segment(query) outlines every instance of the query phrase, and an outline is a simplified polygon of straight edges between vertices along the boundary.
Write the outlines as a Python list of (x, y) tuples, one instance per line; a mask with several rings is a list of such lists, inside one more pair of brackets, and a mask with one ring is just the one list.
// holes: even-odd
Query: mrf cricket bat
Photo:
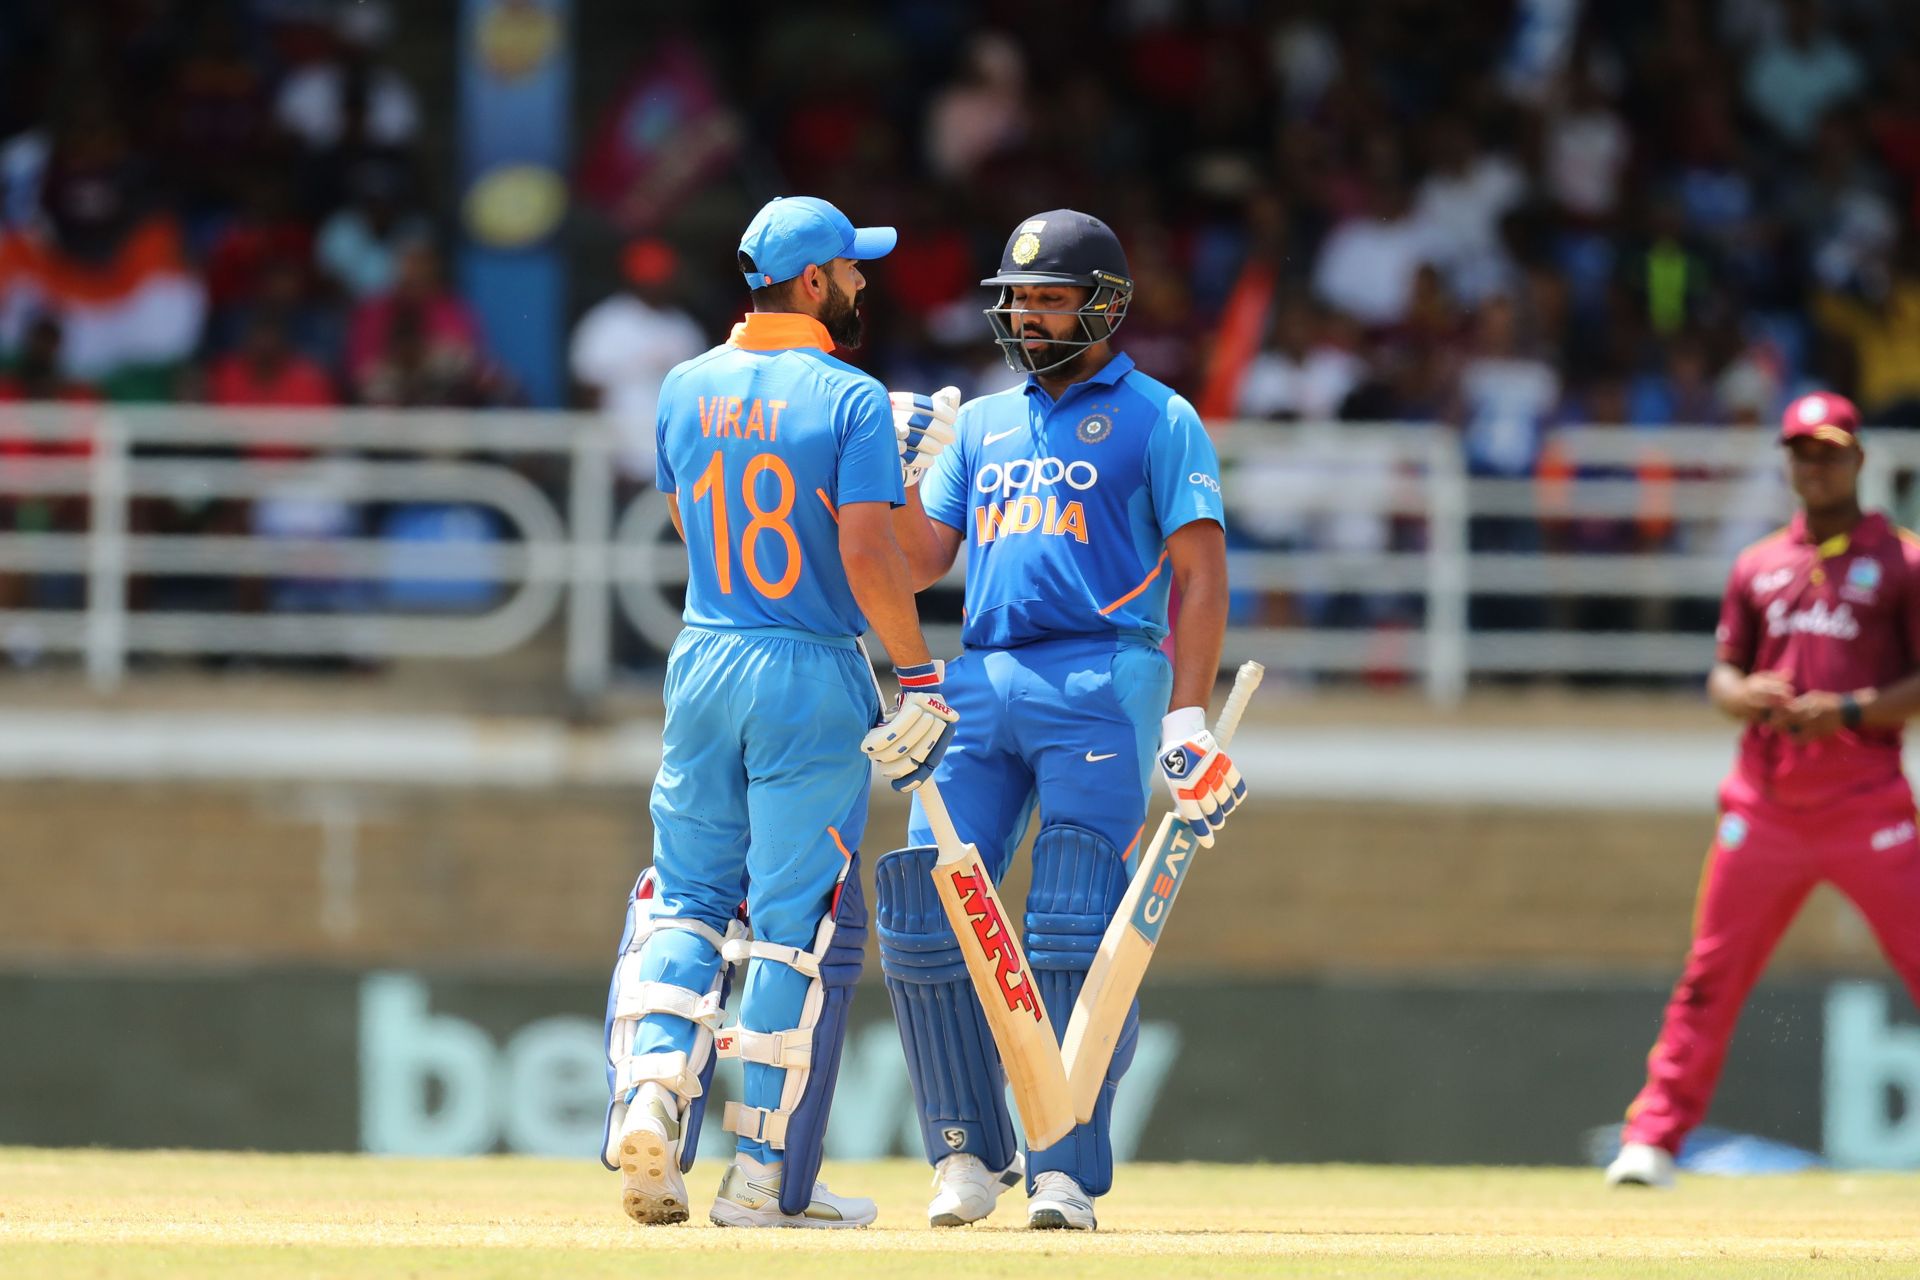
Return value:
[(1030, 1151), (1047, 1148), (1070, 1132), (1076, 1123), (1058, 1041), (1026, 957), (976, 847), (961, 842), (935, 783), (930, 778), (917, 789), (938, 850), (932, 874), (943, 909), (956, 935), (976, 993), (1009, 1080)]
[[(1092, 1119), (1115, 1046), (1176, 897), (1201, 845), (1188, 824), (1170, 812), (1164, 817), (1100, 943), (1070, 1019), (1062, 1050), (1074, 1114), (1081, 1123)], [(1265, 674), (1262, 664), (1250, 661), (1242, 665), (1213, 733), (1223, 749), (1229, 744), (1250, 699)]]

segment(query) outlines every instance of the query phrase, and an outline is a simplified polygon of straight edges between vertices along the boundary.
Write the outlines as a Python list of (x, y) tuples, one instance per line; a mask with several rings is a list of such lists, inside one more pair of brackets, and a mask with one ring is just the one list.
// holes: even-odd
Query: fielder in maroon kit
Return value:
[(1720, 821), (1703, 876), (1691, 950), (1649, 1061), (1647, 1082), (1629, 1109), (1621, 1153), (1606, 1173), (1609, 1184), (1671, 1186), (1675, 1151), (1706, 1114), (1740, 1008), (1782, 934), (1816, 883), (1829, 880), (1857, 905), (1916, 1001), (1920, 1001), (1920, 851), (1913, 796), (1901, 766), (1902, 726), (1920, 707), (1920, 540), (1858, 505), (1859, 416), (1845, 397), (1817, 392), (1794, 401), (1785, 412), (1781, 437), (1800, 510), (1789, 526), (1744, 550), (1734, 565), (1724, 597), (1708, 694), (1719, 710), (1746, 723), (1736, 765), (1719, 792)]

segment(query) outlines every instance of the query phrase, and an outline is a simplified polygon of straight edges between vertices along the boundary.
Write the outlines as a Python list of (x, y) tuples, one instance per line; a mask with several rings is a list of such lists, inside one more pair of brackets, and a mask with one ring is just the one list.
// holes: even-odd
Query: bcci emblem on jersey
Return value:
[(1113, 420), (1109, 415), (1102, 413), (1092, 413), (1081, 420), (1076, 427), (1076, 436), (1084, 444), (1097, 444), (1109, 438), (1113, 431)]

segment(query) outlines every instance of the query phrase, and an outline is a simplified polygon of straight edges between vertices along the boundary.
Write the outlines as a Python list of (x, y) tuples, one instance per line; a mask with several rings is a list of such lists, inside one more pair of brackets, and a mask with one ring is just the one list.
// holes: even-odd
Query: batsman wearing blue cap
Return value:
[[(896, 243), (892, 228), (856, 228), (827, 201), (798, 196), (769, 202), (742, 235), (737, 259), (755, 307), (726, 343), (671, 370), (659, 395), (657, 483), (689, 554), (684, 628), (667, 659), (664, 752), (649, 806), (655, 832), (652, 864), (634, 887), (606, 1010), (610, 1105), (602, 1159), (622, 1174), (623, 1207), (639, 1223), (673, 1223), (689, 1217), (684, 1172), (692, 1165), (716, 1057), (742, 1059), (744, 1099), (727, 1105), (723, 1124), (740, 1138), (710, 1215), (722, 1227), (863, 1227), (876, 1218), (873, 1201), (835, 1195), (816, 1181), (853, 987), (861, 971), (867, 919), (858, 866), (873, 764), (901, 791), (916, 788), (939, 762), (958, 718), (941, 698), (941, 676), (918, 626), (908, 564), (896, 540), (890, 511), (903, 502), (902, 443), (881, 384), (829, 353), (862, 340), (860, 261), (884, 256)], [(895, 661), (901, 696), (886, 716), (860, 637), (872, 626)], [(745, 971), (737, 1024), (720, 1025), (734, 971)]]
[[(987, 316), (1005, 357), (1025, 383), (950, 411), (958, 392), (891, 398), (902, 434), (951, 416), (956, 438), (918, 478), (909, 467), (906, 506), (893, 517), (920, 587), (939, 579), (966, 545), (964, 654), (946, 665), (946, 694), (962, 720), (934, 775), (962, 840), (975, 844), (997, 881), (1038, 808), (1025, 949), (1055, 1029), (1063, 1032), (1105, 928), (1125, 891), (1156, 771), (1204, 845), (1245, 793), (1237, 771), (1204, 725), (1222, 649), (1227, 603), (1223, 512), (1216, 454), (1192, 405), (1112, 348), (1134, 288), (1117, 236), (1097, 217), (1059, 209), (1023, 220), (1008, 238)], [(916, 799), (907, 848), (883, 855), (875, 865), (880, 952), (937, 1177), (929, 1221), (947, 1227), (983, 1219), (1021, 1173), (997, 1055), (930, 878), (932, 834)], [(1093, 1199), (1110, 1189), (1114, 1165), (1108, 1130), (1114, 1089), (1132, 1058), (1138, 1020), (1128, 1021), (1093, 1120), (1025, 1161), (1031, 1227), (1093, 1230)], [(1170, 587), (1181, 592), (1172, 663), (1164, 656)]]

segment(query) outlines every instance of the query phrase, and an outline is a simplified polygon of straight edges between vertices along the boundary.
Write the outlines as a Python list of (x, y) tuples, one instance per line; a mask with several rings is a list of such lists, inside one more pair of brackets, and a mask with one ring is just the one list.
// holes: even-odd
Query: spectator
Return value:
[(1800, 149), (1812, 142), (1819, 119), (1831, 108), (1854, 97), (1864, 84), (1864, 70), (1857, 56), (1821, 25), (1815, 0), (1786, 0), (1786, 27), (1782, 33), (1763, 42), (1748, 65), (1745, 82), (1746, 104), (1786, 142)]
[[(224, 408), (319, 409), (337, 404), (336, 392), (323, 366), (294, 347), (284, 321), (270, 312), (259, 312), (251, 319), (241, 348), (217, 360), (208, 376), (207, 399)], [(279, 480), (250, 507), (246, 521), (253, 534), (264, 538), (314, 542), (349, 538), (357, 532), (358, 520), (346, 477), (325, 467), (308, 467)], [(269, 580), (243, 579), (238, 603), (249, 611), (322, 612), (342, 609), (356, 598), (352, 581), (310, 574)], [(260, 461), (289, 461), (310, 457), (310, 452), (297, 446), (264, 442), (247, 447), (247, 456)]]
[(1346, 399), (1362, 379), (1367, 363), (1352, 349), (1352, 324), (1319, 313), (1308, 300), (1295, 298), (1282, 305), (1270, 343), (1250, 364), (1241, 386), (1237, 411), (1241, 417), (1260, 419), (1293, 419), (1323, 421), (1337, 418)]
[(1340, 223), (1324, 241), (1314, 267), (1313, 286), (1317, 296), (1338, 311), (1372, 328), (1392, 325), (1403, 319), (1410, 304), (1415, 276), (1422, 265), (1440, 262), (1445, 252), (1432, 227), (1414, 215), (1410, 193), (1403, 179), (1388, 173), (1366, 189), (1364, 210)]
[(398, 151), (411, 143), (419, 128), (419, 113), (412, 89), (398, 70), (379, 62), (379, 47), (387, 38), (391, 24), (390, 13), (380, 0), (360, 0), (339, 7), (336, 27), (337, 43), (333, 55), (295, 70), (282, 84), (275, 106), (276, 120), (311, 152), (322, 153), (344, 150)]
[(1449, 117), (1433, 126), (1430, 172), (1418, 190), (1414, 215), (1429, 233), (1434, 262), (1442, 269), (1452, 293), (1469, 305), (1511, 286), (1513, 268), (1502, 248), (1499, 232), (1500, 220), (1527, 196), (1527, 181), (1519, 168), (1503, 156), (1475, 149), (1474, 137), (1463, 120)]
[(1019, 44), (1001, 32), (984, 32), (974, 37), (967, 50), (959, 79), (936, 94), (927, 112), (926, 149), (928, 167), (936, 178), (951, 183), (967, 181), (983, 163), (1020, 142), (1026, 130), (1025, 63)]
[(1710, 425), (1720, 422), (1723, 417), (1705, 348), (1697, 335), (1681, 334), (1663, 345), (1664, 367), (1643, 372), (1632, 380), (1624, 421), (1642, 425)]
[(358, 302), (386, 292), (394, 286), (397, 260), (403, 247), (430, 234), (425, 218), (403, 210), (404, 172), (395, 161), (371, 157), (355, 165), (348, 176), (350, 203), (332, 215), (320, 229), (316, 247), (318, 269), (349, 299)]
[(1788, 215), (1806, 248), (1808, 266), (1821, 287), (1842, 290), (1869, 285), (1862, 275), (1880, 268), (1900, 233), (1901, 212), (1890, 197), (1883, 177), (1871, 162), (1853, 120), (1836, 113), (1821, 121), (1810, 181), (1798, 185), (1788, 204)]
[(400, 250), (393, 289), (358, 306), (350, 322), (347, 343), (347, 374), (356, 398), (364, 403), (391, 405), (452, 405), (488, 402), (488, 377), (482, 357), (479, 327), (471, 308), (441, 285), (438, 255), (429, 240), (415, 238)]
[(1602, 222), (1612, 217), (1618, 205), (1621, 182), (1632, 155), (1632, 140), (1624, 121), (1615, 110), (1587, 65), (1577, 62), (1570, 74), (1564, 103), (1547, 118), (1544, 167), (1546, 192), (1558, 207), (1583, 222)]
[(1470, 354), (1460, 371), (1456, 416), (1462, 427), (1470, 469), (1478, 475), (1525, 476), (1532, 473), (1539, 456), (1543, 426), (1560, 401), (1560, 377), (1556, 370), (1528, 349), (1519, 332), (1517, 312), (1511, 299), (1501, 296), (1489, 300), (1479, 311)]
[[(304, 408), (328, 407), (338, 402), (331, 380), (321, 363), (295, 349), (284, 321), (269, 313), (259, 313), (251, 320), (240, 348), (214, 361), (207, 378), (207, 399), (212, 404), (229, 407)], [(265, 444), (248, 450), (252, 456), (266, 458), (302, 456), (299, 450)]]
[(652, 482), (656, 439), (656, 408), (661, 382), (673, 366), (698, 354), (709, 345), (696, 320), (674, 300), (674, 288), (679, 266), (676, 253), (665, 241), (649, 239), (632, 242), (622, 255), (622, 268), (628, 287), (597, 304), (582, 317), (571, 336), (570, 361), (574, 378), (586, 389), (591, 403), (614, 422), (620, 443), (617, 463), (627, 485)]
[[(27, 422), (16, 417), (16, 406), (53, 403), (77, 406), (95, 403), (101, 398), (96, 388), (69, 379), (62, 373), (62, 331), (57, 319), (42, 315), (28, 324), (18, 357), (0, 372), (0, 458), (85, 457), (92, 449), (85, 435), (60, 439), (37, 437)], [(0, 493), (0, 528), (10, 533), (61, 533), (82, 531), (87, 525), (87, 498), (80, 493)], [(83, 588), (77, 575), (0, 572), (0, 608), (73, 608), (80, 603)], [(16, 665), (26, 665), (39, 657), (39, 640), (28, 630), (15, 629), (0, 638)]]
[(1897, 249), (1890, 274), (1876, 273), (1869, 277), (1869, 287), (1854, 291), (1825, 290), (1815, 297), (1815, 315), (1821, 327), (1850, 350), (1858, 401), (1863, 412), (1876, 423), (1920, 428), (1920, 240), (1911, 235)]

